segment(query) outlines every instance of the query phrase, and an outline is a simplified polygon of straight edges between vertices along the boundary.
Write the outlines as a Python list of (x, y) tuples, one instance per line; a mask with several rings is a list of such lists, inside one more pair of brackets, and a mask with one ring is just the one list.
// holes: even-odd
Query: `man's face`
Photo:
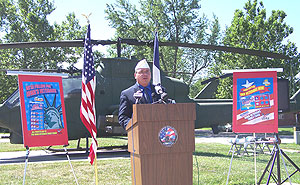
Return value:
[(146, 68), (141, 68), (137, 70), (134, 74), (134, 76), (137, 82), (141, 85), (145, 87), (148, 85), (151, 79), (151, 74), (150, 69)]

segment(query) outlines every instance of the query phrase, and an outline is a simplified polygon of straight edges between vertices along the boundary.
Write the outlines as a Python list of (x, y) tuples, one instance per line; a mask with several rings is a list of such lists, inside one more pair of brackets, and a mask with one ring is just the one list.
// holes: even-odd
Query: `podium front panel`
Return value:
[(152, 155), (150, 154), (144, 155), (131, 154), (132, 178), (132, 184), (147, 185), (193, 185), (193, 164), (192, 153), (180, 153), (169, 155), (171, 154), (164, 154)]
[[(134, 152), (138, 154), (163, 153), (186, 152), (193, 152), (195, 148), (194, 122), (196, 115), (195, 108), (195, 104), (141, 104), (137, 105), (134, 105), (133, 109), (134, 109), (133, 117), (128, 126), (128, 152)], [(159, 139), (160, 131), (166, 127), (171, 127), (175, 130), (177, 139), (175, 143), (171, 146), (166, 146), (161, 143)]]
[[(128, 147), (128, 151), (131, 152), (135, 151), (135, 153), (140, 154), (162, 153), (193, 152), (195, 149), (195, 145), (194, 126), (193, 122), (185, 121), (162, 121), (160, 122), (145, 122), (141, 124), (136, 125), (133, 129), (128, 132)], [(175, 143), (171, 146), (167, 146), (163, 145), (160, 141), (159, 135), (161, 130), (167, 126), (169, 126), (175, 129), (177, 133), (177, 139)], [(133, 139), (132, 136), (132, 131), (133, 133)]]
[(141, 185), (158, 185), (162, 184), (167, 185), (191, 185), (193, 176), (193, 153), (195, 149), (194, 122), (196, 117), (195, 104), (140, 104), (133, 106), (133, 117), (126, 128), (128, 135), (128, 150), (131, 154), (132, 176), (132, 182)]

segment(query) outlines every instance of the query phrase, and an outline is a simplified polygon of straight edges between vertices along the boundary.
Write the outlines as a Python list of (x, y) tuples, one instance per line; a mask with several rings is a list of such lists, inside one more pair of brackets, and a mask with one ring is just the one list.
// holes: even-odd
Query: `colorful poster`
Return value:
[(41, 146), (66, 145), (68, 144), (67, 126), (64, 105), (64, 100), (62, 84), (62, 78), (57, 76), (49, 76), (27, 75), (18, 75), (19, 83), (20, 100), (21, 106), (22, 125), (24, 146), (32, 147)]
[(278, 115), (277, 82), (277, 71), (267, 71), (265, 72), (234, 72), (233, 75), (233, 131), (237, 133), (278, 133)]

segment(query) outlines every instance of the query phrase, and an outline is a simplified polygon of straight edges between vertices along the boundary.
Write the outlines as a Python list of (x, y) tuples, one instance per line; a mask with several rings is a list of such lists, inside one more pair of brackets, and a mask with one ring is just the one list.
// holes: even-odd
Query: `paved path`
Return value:
[(0, 134), (0, 143), (3, 142), (9, 142), (9, 134)]
[[(46, 150), (39, 150), (37, 151), (30, 151), (29, 156), (29, 162), (53, 162), (66, 161), (67, 157), (65, 152), (57, 152), (53, 153)], [(23, 163), (25, 162), (26, 152), (27, 151), (21, 151), (19, 152), (0, 152), (0, 165), (4, 164), (8, 164)], [(106, 159), (112, 159), (127, 158), (129, 157), (129, 153), (125, 150), (98, 150), (97, 155), (97, 159), (103, 160)], [(84, 151), (77, 151), (73, 152), (68, 152), (71, 161), (83, 161), (88, 160), (88, 154)]]

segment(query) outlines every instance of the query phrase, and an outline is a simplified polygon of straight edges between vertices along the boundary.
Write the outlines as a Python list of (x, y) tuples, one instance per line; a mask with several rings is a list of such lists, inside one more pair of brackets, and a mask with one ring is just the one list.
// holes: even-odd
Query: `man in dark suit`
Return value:
[(150, 68), (146, 60), (144, 60), (146, 59), (142, 60), (136, 65), (135, 70), (134, 76), (136, 80), (136, 83), (130, 87), (122, 91), (120, 97), (119, 115), (118, 117), (120, 125), (125, 129), (130, 119), (132, 118), (133, 108), (132, 109), (133, 104), (138, 103), (144, 104), (151, 103), (155, 102), (160, 99), (160, 95), (158, 95), (155, 91), (154, 84), (150, 83), (151, 79), (151, 75)]

